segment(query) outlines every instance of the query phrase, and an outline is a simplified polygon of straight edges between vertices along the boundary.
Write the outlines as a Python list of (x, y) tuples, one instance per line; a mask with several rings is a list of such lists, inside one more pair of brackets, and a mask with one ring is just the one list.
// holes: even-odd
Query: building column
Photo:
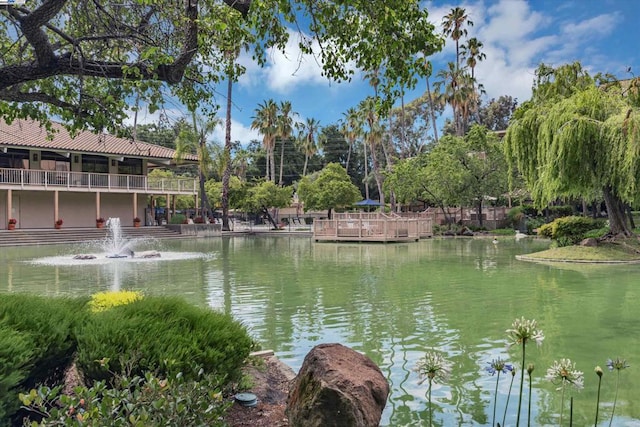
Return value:
[(171, 217), (171, 211), (170, 213), (171, 205), (171, 195), (167, 193), (166, 196), (166, 218), (167, 224), (169, 224)]
[(7, 192), (7, 202), (6, 204), (7, 208), (6, 215), (7, 217), (7, 221), (8, 223), (8, 219), (12, 218), (12, 209), (13, 211), (12, 204), (12, 189), (8, 189)]
[(96, 198), (95, 202), (96, 212), (96, 219), (101, 217), (101, 194), (100, 192), (96, 192)]
[(138, 193), (136, 192), (134, 192), (132, 196), (133, 196), (133, 218), (139, 217), (138, 216), (137, 204), (138, 200)]
[(54, 200), (54, 224), (59, 218), (59, 191), (57, 190), (55, 190), (53, 194)]

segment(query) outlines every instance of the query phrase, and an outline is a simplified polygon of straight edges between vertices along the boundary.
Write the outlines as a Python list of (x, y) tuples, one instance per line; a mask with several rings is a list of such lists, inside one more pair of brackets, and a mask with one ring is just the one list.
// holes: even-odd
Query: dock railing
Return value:
[(378, 241), (382, 242), (393, 241), (414, 241), (422, 237), (428, 237), (431, 230), (431, 219), (405, 218), (394, 215), (388, 215), (377, 212), (370, 213), (364, 212), (335, 213), (333, 219), (315, 220), (313, 228), (315, 240), (358, 241)]

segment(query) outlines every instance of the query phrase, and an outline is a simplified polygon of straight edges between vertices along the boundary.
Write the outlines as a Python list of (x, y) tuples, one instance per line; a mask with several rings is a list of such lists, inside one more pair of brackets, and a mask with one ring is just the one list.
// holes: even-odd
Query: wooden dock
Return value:
[(392, 214), (357, 212), (355, 213), (336, 213), (331, 220), (315, 220), (313, 224), (313, 237), (315, 241), (338, 241), (361, 242), (401, 242), (418, 241), (421, 237), (432, 237), (432, 220), (428, 218), (406, 218)]

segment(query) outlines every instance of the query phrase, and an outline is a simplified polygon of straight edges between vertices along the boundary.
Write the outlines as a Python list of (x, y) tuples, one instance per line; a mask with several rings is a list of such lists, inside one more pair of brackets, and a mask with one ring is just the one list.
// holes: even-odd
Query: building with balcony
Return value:
[(61, 124), (53, 123), (54, 133), (49, 132), (40, 123), (29, 120), (16, 120), (10, 125), (0, 119), (0, 229), (8, 228), (9, 219), (16, 219), (18, 228), (53, 228), (56, 221), (62, 219), (65, 227), (95, 227), (97, 218), (119, 217), (123, 226), (133, 226), (135, 218), (140, 218), (142, 224), (154, 224), (156, 219), (153, 214), (154, 197), (162, 196), (169, 200), (179, 195), (190, 195), (197, 200), (198, 184), (195, 178), (149, 178), (148, 173), (155, 168), (175, 168), (198, 163), (197, 155), (186, 155), (178, 162), (175, 157), (175, 150), (153, 144), (84, 131), (72, 136)]

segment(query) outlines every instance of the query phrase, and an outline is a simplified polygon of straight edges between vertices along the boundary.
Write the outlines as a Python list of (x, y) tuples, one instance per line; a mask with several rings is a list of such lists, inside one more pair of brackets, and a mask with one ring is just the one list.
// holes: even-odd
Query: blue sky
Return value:
[[(456, 6), (464, 7), (475, 26), (468, 28), (468, 37), (476, 37), (484, 44), (485, 60), (476, 67), (475, 76), (485, 87), (487, 100), (509, 94), (521, 102), (529, 99), (536, 66), (542, 62), (555, 66), (575, 61), (579, 61), (592, 72), (609, 72), (620, 78), (632, 77), (627, 71), (629, 66), (636, 76), (640, 76), (640, 22), (640, 0), (488, 0), (459, 2), (428, 0), (424, 4), (433, 23), (441, 30), (442, 17)], [(234, 87), (233, 102), (232, 139), (246, 143), (253, 139), (262, 139), (258, 133), (250, 129), (251, 119), (259, 103), (267, 99), (291, 101), (293, 110), (299, 114), (298, 119), (316, 118), (322, 126), (337, 122), (348, 108), (353, 107), (374, 91), (359, 73), (351, 81), (339, 84), (322, 77), (320, 65), (316, 58), (299, 54), (294, 34), (285, 53), (272, 52), (265, 67), (260, 69), (247, 55), (239, 59), (247, 68), (247, 72)], [(443, 51), (433, 56), (434, 73), (443, 68), (446, 63), (455, 60), (455, 44), (449, 40)], [(425, 91), (424, 82), (420, 82), (416, 89), (405, 96), (405, 103), (417, 97)], [(170, 120), (175, 120), (183, 114), (178, 106), (165, 111)], [(139, 122), (157, 122), (157, 115), (141, 114)], [(224, 141), (224, 135), (222, 127), (213, 134), (213, 140)], [(219, 89), (219, 102), (224, 106), (226, 86)]]

